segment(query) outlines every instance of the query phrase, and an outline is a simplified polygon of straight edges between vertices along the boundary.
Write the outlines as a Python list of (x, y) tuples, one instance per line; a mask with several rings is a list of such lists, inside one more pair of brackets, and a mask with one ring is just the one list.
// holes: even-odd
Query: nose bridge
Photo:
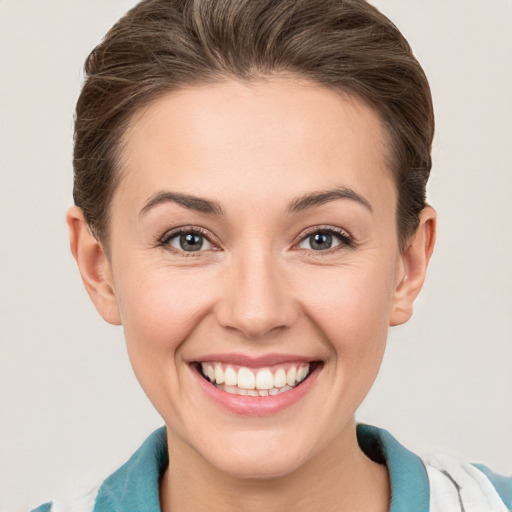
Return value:
[(252, 243), (247, 249), (234, 255), (227, 277), (227, 281), (223, 284), (224, 291), (217, 315), (219, 323), (225, 327), (235, 329), (244, 334), (248, 338), (262, 338), (279, 330), (290, 326), (295, 317), (295, 309), (293, 301), (285, 284), (286, 279), (282, 271), (278, 257), (272, 254), (272, 250)]

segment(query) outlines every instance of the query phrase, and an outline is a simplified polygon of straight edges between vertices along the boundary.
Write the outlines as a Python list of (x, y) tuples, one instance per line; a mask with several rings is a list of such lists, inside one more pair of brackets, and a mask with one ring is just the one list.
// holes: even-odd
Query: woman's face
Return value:
[(338, 95), (316, 85), (282, 78), (248, 83), (229, 82), (188, 88), (159, 99), (135, 117), (125, 137), (122, 178), (112, 202), (110, 257), (112, 285), (133, 368), (145, 391), (167, 423), (171, 444), (228, 473), (248, 477), (269, 477), (287, 474), (339, 443), (352, 439), (354, 413), (373, 383), (381, 363), (389, 324), (394, 322), (396, 292), (405, 274), (396, 234), (396, 191), (386, 160), (384, 135), (376, 113), (356, 98)]

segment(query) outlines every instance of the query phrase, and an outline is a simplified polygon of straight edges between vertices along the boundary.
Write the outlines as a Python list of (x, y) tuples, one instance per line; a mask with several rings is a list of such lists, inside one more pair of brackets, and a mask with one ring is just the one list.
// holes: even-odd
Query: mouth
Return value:
[(219, 361), (209, 361), (207, 362), (194, 362), (193, 365), (198, 373), (207, 381), (218, 389), (230, 394), (251, 397), (260, 397), (273, 396), (288, 392), (299, 386), (310, 377), (312, 373), (322, 365), (322, 361), (300, 362), (292, 362), (259, 368), (229, 364)]

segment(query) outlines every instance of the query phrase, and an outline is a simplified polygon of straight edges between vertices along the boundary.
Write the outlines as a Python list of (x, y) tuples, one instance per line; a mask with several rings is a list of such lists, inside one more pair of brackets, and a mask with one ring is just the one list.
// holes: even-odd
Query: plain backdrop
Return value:
[[(0, 0), (0, 511), (20, 511), (104, 476), (123, 463), (151, 431), (162, 424), (132, 375), (124, 347), (122, 330), (103, 323), (89, 302), (68, 249), (65, 211), (71, 204), (72, 172), (71, 160), (73, 110), (82, 79), (81, 71), (84, 58), (118, 17), (136, 2), (127, 0)], [(482, 461), (502, 473), (512, 473), (512, 0), (379, 0), (374, 3), (402, 29), (430, 78), (436, 108), (437, 126), (429, 197), (439, 214), (438, 243), (425, 288), (417, 303), (414, 318), (407, 326), (393, 329), (381, 373), (357, 418), (388, 429), (404, 444), (418, 453), (442, 451), (474, 461)]]

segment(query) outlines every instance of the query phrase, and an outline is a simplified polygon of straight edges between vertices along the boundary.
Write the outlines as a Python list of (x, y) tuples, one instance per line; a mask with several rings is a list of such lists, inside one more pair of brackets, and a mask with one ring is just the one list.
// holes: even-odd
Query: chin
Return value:
[[(261, 439), (262, 436), (232, 435), (224, 444), (219, 438), (215, 444), (209, 444), (203, 453), (198, 452), (205, 459), (217, 470), (234, 478), (247, 479), (259, 479), (264, 480), (282, 478), (296, 471), (306, 463), (310, 456), (310, 450), (302, 443), (290, 443), (289, 436), (277, 436), (273, 439), (268, 439), (270, 434), (264, 434), (267, 439)], [(218, 447), (212, 451), (212, 446)]]
[(267, 453), (267, 450), (262, 450), (258, 456), (249, 456), (246, 454), (241, 454), (235, 455), (229, 458), (224, 456), (215, 464), (220, 471), (234, 478), (257, 480), (271, 480), (285, 477), (295, 472), (306, 462), (303, 457), (298, 456), (288, 453), (281, 448), (280, 450), (274, 450), (271, 455)]

